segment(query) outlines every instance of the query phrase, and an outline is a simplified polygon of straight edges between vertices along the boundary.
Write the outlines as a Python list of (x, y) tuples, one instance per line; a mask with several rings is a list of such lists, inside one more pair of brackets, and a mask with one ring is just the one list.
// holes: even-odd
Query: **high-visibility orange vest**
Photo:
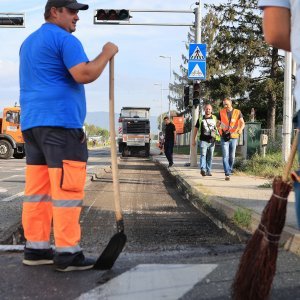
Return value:
[(220, 124), (221, 122), (219, 129), (220, 135), (222, 135), (222, 132), (225, 131), (229, 131), (231, 134), (231, 138), (237, 138), (240, 136), (239, 135), (236, 131), (238, 130), (239, 126), (239, 117), (241, 112), (237, 109), (233, 109), (231, 120), (229, 125), (229, 120), (227, 114), (227, 109), (225, 108), (220, 111), (220, 120), (221, 118)]

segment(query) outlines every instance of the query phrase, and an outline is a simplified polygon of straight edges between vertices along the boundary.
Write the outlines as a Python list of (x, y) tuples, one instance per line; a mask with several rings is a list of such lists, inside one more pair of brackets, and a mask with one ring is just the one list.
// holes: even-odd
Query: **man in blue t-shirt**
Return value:
[[(86, 104), (84, 84), (92, 82), (98, 78), (111, 58), (118, 52), (117, 46), (112, 43), (105, 44), (100, 54), (94, 60), (89, 61), (79, 40), (71, 34), (76, 30), (79, 10), (88, 10), (88, 5), (79, 3), (75, 0), (48, 0), (45, 7), (44, 17), (46, 21), (39, 29), (26, 38), (20, 49), (20, 87), (21, 127), (25, 142), (26, 162), (26, 181), (23, 206), (22, 221), (26, 241), (23, 264), (27, 265), (56, 264), (56, 269), (60, 271), (85, 270), (93, 267), (95, 260), (85, 257), (79, 244), (81, 237), (79, 221), (84, 194), (84, 188), (86, 176), (86, 166), (88, 155), (86, 138), (82, 129), (86, 113)], [(55, 244), (55, 254), (50, 248), (50, 235), (52, 221)]]

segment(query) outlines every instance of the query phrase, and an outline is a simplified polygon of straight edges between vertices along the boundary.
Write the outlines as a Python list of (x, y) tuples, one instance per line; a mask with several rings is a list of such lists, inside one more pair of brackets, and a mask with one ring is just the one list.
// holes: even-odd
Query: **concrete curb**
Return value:
[[(261, 215), (250, 209), (230, 203), (228, 197), (220, 197), (206, 192), (204, 187), (199, 186), (195, 187), (190, 185), (184, 174), (174, 166), (170, 168), (160, 162), (160, 160), (153, 157), (151, 157), (152, 161), (158, 164), (166, 170), (176, 181), (178, 189), (184, 194), (186, 199), (190, 201), (194, 206), (209, 217), (218, 227), (223, 228), (230, 233), (238, 236), (241, 241), (245, 241), (256, 231), (261, 219)], [(281, 235), (280, 244), (284, 249), (300, 256), (300, 231), (289, 226), (285, 226)], [(233, 221), (234, 216), (237, 211), (242, 209), (245, 209), (251, 213), (251, 220), (249, 225), (247, 228), (240, 226)]]

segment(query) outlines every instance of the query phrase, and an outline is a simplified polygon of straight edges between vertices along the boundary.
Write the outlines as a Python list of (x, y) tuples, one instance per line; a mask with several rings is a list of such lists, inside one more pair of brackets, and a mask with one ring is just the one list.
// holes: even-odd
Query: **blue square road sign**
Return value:
[(206, 78), (206, 61), (189, 61), (188, 68), (188, 77), (189, 79), (198, 80), (205, 80)]
[(206, 44), (198, 44), (192, 43), (190, 44), (189, 45), (189, 61), (205, 61), (206, 59)]

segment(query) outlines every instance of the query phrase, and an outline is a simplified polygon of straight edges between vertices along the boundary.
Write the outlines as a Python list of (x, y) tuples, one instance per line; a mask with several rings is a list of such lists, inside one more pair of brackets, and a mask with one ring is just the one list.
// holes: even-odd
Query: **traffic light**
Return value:
[(0, 19), (0, 27), (24, 27), (24, 17), (22, 16), (17, 16), (19, 17), (13, 16), (15, 17), (7, 16), (1, 16)]
[(189, 86), (185, 86), (184, 89), (184, 107), (188, 107), (189, 105), (190, 98), (189, 93), (190, 86), (189, 88)]
[(94, 23), (116, 23), (129, 22), (131, 17), (130, 15), (130, 11), (125, 9), (119, 9), (121, 10), (113, 9), (99, 9), (95, 11), (95, 14)]
[(196, 82), (194, 82), (193, 87), (193, 105), (196, 106), (200, 104), (200, 83)]

